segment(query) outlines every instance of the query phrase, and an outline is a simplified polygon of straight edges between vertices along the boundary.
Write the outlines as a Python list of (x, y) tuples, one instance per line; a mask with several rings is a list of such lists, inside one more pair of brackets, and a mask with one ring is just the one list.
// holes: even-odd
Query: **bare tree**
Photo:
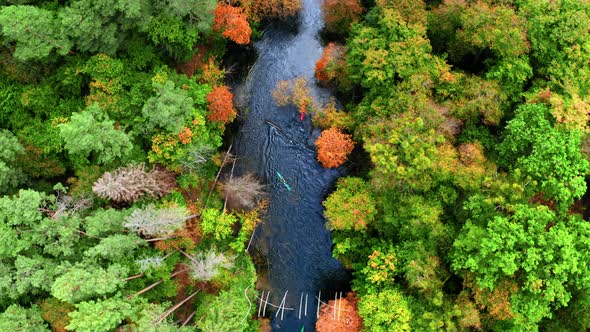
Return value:
[(215, 151), (211, 146), (207, 145), (197, 145), (189, 148), (184, 158), (180, 161), (184, 170), (189, 171), (199, 171), (207, 161), (211, 159), (211, 157)]
[(200, 252), (195, 257), (191, 257), (191, 262), (189, 268), (191, 276), (194, 280), (209, 281), (219, 275), (219, 269), (222, 268), (228, 269), (233, 267), (233, 256), (226, 256), (222, 253), (218, 253), (212, 248), (205, 252)]
[(107, 172), (93, 184), (93, 192), (103, 198), (107, 198), (119, 202), (136, 202), (142, 195), (147, 195), (159, 198), (167, 194), (176, 186), (174, 174), (168, 171), (156, 168), (152, 169), (151, 171), (147, 172), (144, 164), (138, 164), (121, 167), (111, 172)]
[(170, 208), (156, 209), (152, 203), (144, 208), (135, 210), (134, 212), (125, 219), (123, 226), (135, 233), (149, 237), (169, 235), (183, 227), (186, 220), (195, 216), (188, 216), (186, 210), (178, 207), (174, 208)]
[(231, 177), (222, 183), (221, 185), (225, 198), (227, 199), (228, 205), (231, 209), (240, 210), (249, 210), (253, 209), (264, 195), (264, 185), (252, 174), (247, 174), (240, 177)]

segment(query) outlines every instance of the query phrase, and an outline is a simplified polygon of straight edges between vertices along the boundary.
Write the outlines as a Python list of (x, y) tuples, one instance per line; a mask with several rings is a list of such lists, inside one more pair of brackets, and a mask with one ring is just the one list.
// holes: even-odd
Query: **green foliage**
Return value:
[(67, 54), (72, 47), (71, 42), (62, 33), (61, 23), (56, 17), (55, 13), (51, 11), (32, 6), (8, 6), (0, 9), (0, 26), (2, 26), (2, 33), (12, 41), (16, 41), (16, 47), (14, 53), (15, 58), (22, 61), (35, 60), (46, 58), (55, 50), (58, 54), (63, 55)]
[[(550, 316), (549, 305), (556, 308), (567, 305), (571, 298), (571, 290), (589, 287), (587, 276), (589, 272), (588, 263), (590, 257), (585, 249), (590, 241), (590, 228), (586, 222), (574, 215), (563, 220), (556, 217), (555, 213), (544, 206), (531, 207), (519, 204), (512, 206), (510, 216), (497, 215), (484, 226), (475, 222), (468, 222), (456, 241), (451, 256), (453, 268), (457, 270), (468, 270), (475, 274), (478, 285), (483, 288), (494, 289), (502, 278), (516, 278), (520, 286), (519, 297), (515, 299), (514, 308), (522, 311), (522, 316), (536, 324), (541, 318)], [(537, 309), (530, 307), (536, 303)], [(532, 311), (539, 314), (531, 316)]]
[(112, 262), (123, 261), (130, 255), (133, 255), (135, 249), (141, 245), (145, 245), (147, 243), (133, 234), (115, 234), (101, 240), (99, 244), (85, 251), (84, 255), (91, 258), (102, 258)]
[(154, 81), (153, 86), (157, 92), (157, 95), (148, 99), (143, 107), (142, 112), (147, 121), (146, 125), (148, 129), (161, 128), (171, 133), (178, 134), (182, 129), (186, 122), (192, 114), (192, 107), (193, 101), (185, 90), (176, 87), (173, 81), (167, 81), (162, 84)]
[(75, 266), (64, 266), (63, 268), (65, 273), (56, 279), (52, 286), (51, 293), (57, 299), (70, 303), (75, 303), (86, 300), (98, 295), (106, 295), (114, 293), (120, 287), (125, 283), (124, 278), (127, 276), (128, 268), (118, 264), (112, 264), (106, 269), (93, 265), (79, 264)]
[(201, 217), (202, 217), (202, 225), (201, 223), (202, 230), (205, 235), (211, 234), (215, 240), (220, 241), (224, 241), (228, 239), (233, 233), (232, 227), (238, 220), (234, 215), (229, 213), (225, 213), (217, 209), (210, 208), (203, 210)]
[(324, 213), (330, 228), (340, 230), (354, 230), (358, 231), (366, 229), (368, 225), (372, 223), (376, 215), (376, 207), (368, 185), (361, 178), (348, 177), (339, 180), (335, 191), (323, 203), (326, 209)]
[(506, 126), (506, 133), (503, 143), (499, 146), (499, 150), (505, 164), (510, 165), (510, 169), (520, 169), (525, 175), (529, 175), (539, 183), (539, 189), (547, 198), (556, 201), (561, 212), (566, 211), (576, 198), (580, 198), (586, 190), (585, 176), (589, 169), (588, 161), (584, 159), (581, 153), (581, 140), (580, 133), (576, 130), (567, 130), (553, 126), (549, 118), (547, 106), (536, 104), (527, 104), (517, 108), (515, 116)]
[(590, 4), (584, 1), (564, 0), (553, 2), (545, 1), (523, 0), (518, 2), (522, 16), (527, 18), (528, 37), (531, 42), (531, 58), (537, 77), (536, 84), (543, 87), (547, 85), (560, 92), (577, 93), (584, 95), (589, 92), (590, 70), (587, 65), (590, 54), (590, 45), (588, 41), (589, 31), (587, 27), (590, 21)]
[(79, 164), (86, 164), (88, 159), (96, 160), (99, 164), (111, 163), (117, 159), (121, 159), (126, 157), (130, 154), (133, 147), (129, 136), (122, 131), (115, 129), (113, 121), (101, 114), (101, 110), (97, 104), (93, 104), (87, 109), (80, 113), (73, 114), (70, 121), (65, 124), (60, 124), (60, 133), (65, 142), (65, 148)]
[(132, 304), (128, 301), (120, 297), (120, 294), (117, 296), (103, 300), (82, 302), (76, 305), (77, 310), (69, 314), (71, 318), (70, 324), (67, 327), (68, 330), (83, 331), (96, 331), (96, 332), (113, 330), (128, 316), (132, 313)]
[(114, 209), (98, 209), (93, 212), (93, 214), (85, 218), (83, 225), (85, 231), (89, 236), (100, 237), (112, 233), (122, 232), (124, 230), (123, 223), (124, 219), (128, 216), (129, 212), (127, 211), (122, 211)]
[(189, 56), (194, 47), (197, 43), (199, 36), (197, 32), (186, 25), (179, 17), (157, 16), (152, 20), (148, 29), (148, 33), (153, 43), (157, 46), (162, 45), (167, 52), (172, 55), (172, 57), (178, 60), (182, 60)]
[(376, 332), (397, 331), (410, 331), (410, 322), (413, 316), (409, 306), (409, 301), (398, 289), (386, 289), (377, 294), (369, 294), (361, 296), (358, 305), (359, 314), (363, 317), (363, 324), (365, 329)]
[(5, 331), (20, 331), (41, 332), (50, 331), (41, 317), (41, 313), (38, 307), (36, 306), (26, 309), (16, 304), (13, 304), (4, 311), (0, 316), (0, 330)]
[(23, 155), (25, 151), (23, 147), (15, 136), (9, 131), (4, 129), (0, 129), (0, 194), (13, 191), (23, 180), (23, 175), (21, 170), (17, 167), (16, 162), (17, 158)]
[(256, 281), (256, 275), (254, 266), (250, 261), (244, 262), (244, 266), (238, 266), (237, 275), (232, 277), (232, 281), (227, 290), (222, 290), (218, 297), (210, 297), (205, 300), (202, 307), (198, 309), (198, 314), (205, 315), (198, 327), (203, 331), (207, 332), (228, 331), (257, 331), (256, 324), (258, 322), (247, 318), (255, 312), (255, 306), (250, 306), (250, 302), (255, 304), (257, 293), (253, 286)]
[(4, 258), (15, 257), (20, 252), (31, 247), (32, 245), (31, 235), (29, 231), (25, 232), (20, 232), (20, 230), (27, 230), (31, 229), (44, 218), (38, 210), (45, 200), (45, 195), (31, 190), (20, 190), (18, 196), (11, 198), (5, 196), (0, 198), (0, 257)]

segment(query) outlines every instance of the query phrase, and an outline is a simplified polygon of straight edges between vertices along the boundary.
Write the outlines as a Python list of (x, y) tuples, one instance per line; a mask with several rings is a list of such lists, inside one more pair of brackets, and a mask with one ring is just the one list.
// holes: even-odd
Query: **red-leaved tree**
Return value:
[(323, 166), (327, 168), (334, 168), (340, 166), (346, 161), (348, 156), (352, 151), (354, 147), (353, 141), (351, 140), (351, 136), (343, 133), (338, 128), (329, 128), (331, 129), (324, 130), (315, 143), (318, 153), (318, 159)]
[(213, 29), (216, 31), (222, 31), (222, 35), (238, 44), (248, 44), (250, 41), (250, 36), (252, 31), (246, 17), (241, 8), (228, 5), (220, 2), (214, 12), (214, 16)]
[(232, 100), (233, 99), (233, 95), (230, 91), (227, 86), (216, 86), (207, 96), (207, 100), (209, 104), (209, 109), (208, 120), (216, 122), (220, 122), (224, 124), (233, 121), (236, 115)]
[(357, 332), (361, 330), (363, 321), (358, 312), (357, 305), (357, 300), (354, 293), (348, 293), (346, 297), (341, 299), (331, 300), (328, 303), (321, 306), (320, 311), (316, 325), (316, 330), (319, 332)]
[(322, 56), (316, 64), (315, 69), (315, 75), (318, 80), (323, 83), (327, 83), (332, 80), (343, 75), (343, 70), (345, 63), (344, 58), (345, 50), (343, 46), (333, 43), (329, 43), (324, 49)]

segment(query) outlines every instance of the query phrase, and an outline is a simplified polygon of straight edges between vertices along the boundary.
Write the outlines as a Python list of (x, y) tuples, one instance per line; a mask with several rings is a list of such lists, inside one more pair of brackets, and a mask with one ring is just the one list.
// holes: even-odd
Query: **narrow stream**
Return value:
[[(314, 142), (319, 135), (319, 129), (313, 129), (309, 115), (302, 122), (295, 107), (277, 107), (271, 95), (278, 81), (304, 77), (309, 81), (316, 99), (324, 102), (330, 96), (328, 91), (315, 85), (314, 72), (315, 64), (323, 53), (318, 34), (323, 25), (321, 0), (302, 0), (303, 8), (299, 16), (299, 28), (296, 34), (280, 26), (271, 26), (264, 32), (263, 37), (256, 45), (258, 58), (242, 87), (243, 93), (249, 97), (247, 104), (249, 109), (234, 145), (237, 156), (236, 174), (253, 172), (268, 184), (270, 203), (267, 214), (257, 230), (249, 252), (263, 257), (266, 262), (260, 269), (264, 270), (262, 288), (265, 298), (270, 290), (269, 302), (279, 306), (284, 298), (285, 307), (292, 308), (275, 317), (277, 309), (268, 304), (265, 315), (272, 318), (273, 331), (300, 331), (304, 325), (306, 331), (315, 331), (315, 327), (318, 292), (322, 292), (322, 301), (327, 302), (337, 292), (346, 290), (349, 286), (349, 276), (339, 262), (332, 258), (330, 233), (325, 227), (322, 202), (333, 187), (338, 177), (344, 175), (344, 169), (325, 169), (317, 162)], [(288, 190), (279, 180), (277, 172), (281, 174), (293, 190)], [(306, 315), (302, 294), (308, 296)]]

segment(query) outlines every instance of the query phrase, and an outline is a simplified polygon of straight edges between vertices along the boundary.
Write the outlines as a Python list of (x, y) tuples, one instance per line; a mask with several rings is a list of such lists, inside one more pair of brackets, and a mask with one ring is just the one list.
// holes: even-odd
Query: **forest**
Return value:
[[(281, 81), (267, 94), (298, 121), (310, 120), (321, 135), (308, 147), (317, 151), (317, 161), (326, 169), (345, 170), (323, 201), (325, 226), (331, 233), (333, 255), (352, 276), (346, 294), (318, 307), (317, 332), (358, 331), (587, 331), (590, 327), (590, 194), (586, 194), (590, 163), (590, 1), (580, 0), (4, 0), (0, 2), (0, 331), (278, 331), (274, 315), (260, 315), (261, 262), (249, 251), (254, 232), (263, 223), (271, 200), (267, 186), (278, 180), (259, 174), (235, 174), (232, 141), (250, 110), (240, 103), (235, 83), (243, 78), (256, 58), (256, 46), (269, 26), (288, 26), (295, 30), (307, 2), (321, 2), (323, 53), (315, 65), (313, 78)], [(325, 104), (315, 98), (310, 85), (329, 91), (335, 97)]]

